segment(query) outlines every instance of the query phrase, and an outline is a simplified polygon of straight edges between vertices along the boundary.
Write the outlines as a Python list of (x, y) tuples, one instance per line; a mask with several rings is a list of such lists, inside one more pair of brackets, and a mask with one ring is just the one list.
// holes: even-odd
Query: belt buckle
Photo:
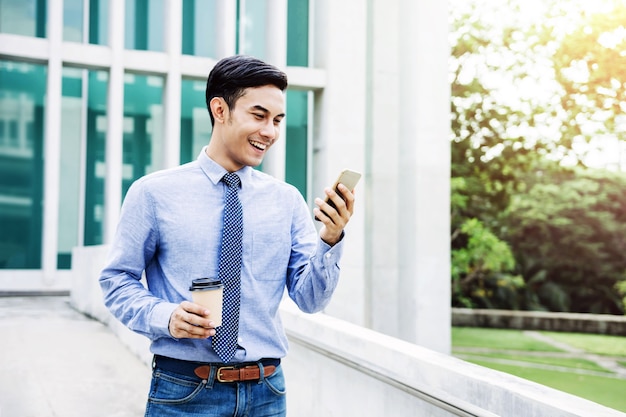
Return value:
[(224, 367), (220, 367), (217, 369), (216, 376), (217, 381), (223, 383), (235, 382), (238, 379), (226, 379), (222, 378), (221, 373), (221, 371), (226, 370), (235, 370), (237, 369), (233, 366), (228, 366)]

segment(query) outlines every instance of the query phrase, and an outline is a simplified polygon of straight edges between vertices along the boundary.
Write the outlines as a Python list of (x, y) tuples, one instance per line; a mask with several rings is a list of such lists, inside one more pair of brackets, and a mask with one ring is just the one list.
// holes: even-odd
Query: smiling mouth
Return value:
[(249, 143), (254, 147), (259, 150), (264, 151), (266, 150), (268, 145), (264, 144), (264, 143), (252, 140), (249, 140)]

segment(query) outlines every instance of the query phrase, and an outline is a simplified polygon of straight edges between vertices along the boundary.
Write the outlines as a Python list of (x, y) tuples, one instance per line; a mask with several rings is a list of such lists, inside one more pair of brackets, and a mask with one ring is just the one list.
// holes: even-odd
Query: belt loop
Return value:
[(155, 355), (154, 354), (152, 360), (152, 364), (151, 368), (153, 372), (156, 366), (156, 362), (157, 356)]
[(219, 366), (211, 365), (209, 374), (206, 386), (207, 389), (212, 389), (215, 383), (216, 379), (216, 375), (218, 367)]
[(259, 368), (259, 379), (258, 384), (259, 384), (263, 383), (265, 378), (264, 371), (264, 367), (262, 363), (263, 362), (259, 360), (257, 363), (257, 364)]

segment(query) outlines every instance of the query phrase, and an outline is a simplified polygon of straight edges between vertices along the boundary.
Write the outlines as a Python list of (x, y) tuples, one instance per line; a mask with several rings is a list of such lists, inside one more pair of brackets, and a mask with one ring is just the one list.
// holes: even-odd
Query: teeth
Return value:
[(267, 145), (264, 144), (260, 142), (254, 141), (249, 141), (253, 146), (261, 150), (265, 150), (267, 146)]

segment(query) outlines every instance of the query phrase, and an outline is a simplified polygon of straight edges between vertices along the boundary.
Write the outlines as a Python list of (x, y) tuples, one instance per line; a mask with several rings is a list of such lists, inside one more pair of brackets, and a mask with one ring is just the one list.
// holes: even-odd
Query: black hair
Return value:
[(247, 88), (261, 87), (268, 85), (273, 85), (283, 91), (287, 88), (288, 83), (286, 74), (274, 66), (256, 58), (245, 55), (236, 55), (219, 60), (210, 72), (207, 81), (205, 95), (207, 108), (211, 119), (211, 124), (214, 125), (214, 117), (210, 108), (210, 101), (216, 97), (222, 97), (230, 109), (234, 109), (235, 103), (244, 93)]

